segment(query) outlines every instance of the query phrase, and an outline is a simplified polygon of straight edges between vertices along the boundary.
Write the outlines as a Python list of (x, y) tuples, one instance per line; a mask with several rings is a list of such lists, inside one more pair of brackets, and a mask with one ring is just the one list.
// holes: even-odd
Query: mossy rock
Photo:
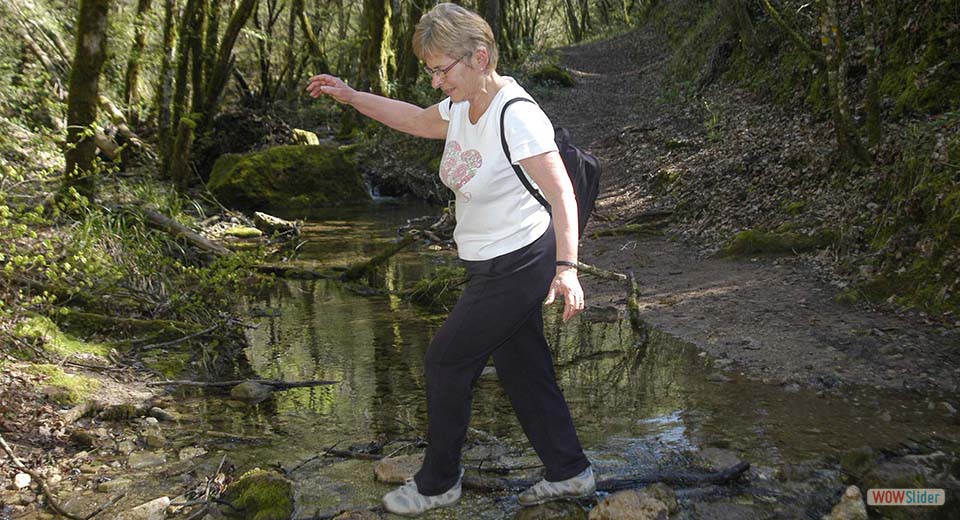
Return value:
[(778, 233), (753, 230), (747, 230), (736, 234), (720, 252), (720, 256), (731, 257), (770, 254), (785, 254), (798, 253), (823, 248), (834, 242), (832, 233), (824, 231), (811, 236), (797, 233)]
[(223, 512), (236, 518), (241, 518), (245, 520), (287, 520), (293, 515), (294, 505), (293, 482), (275, 473), (256, 468), (249, 471), (227, 487), (223, 494), (223, 498), (237, 508), (242, 509), (242, 513), (237, 513), (229, 508), (224, 508)]
[(535, 70), (529, 75), (533, 82), (543, 85), (557, 85), (565, 87), (572, 87), (576, 84), (573, 75), (567, 70), (555, 64), (546, 64)]
[(221, 157), (214, 165), (208, 187), (222, 202), (240, 209), (270, 207), (298, 208), (363, 203), (371, 199), (358, 167), (341, 149), (332, 145), (300, 146), (287, 145), (242, 155), (229, 154)]

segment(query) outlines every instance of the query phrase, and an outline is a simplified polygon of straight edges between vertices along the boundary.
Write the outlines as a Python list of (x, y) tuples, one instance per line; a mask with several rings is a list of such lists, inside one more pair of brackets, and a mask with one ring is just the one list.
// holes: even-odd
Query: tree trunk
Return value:
[(229, 22), (220, 44), (216, 62), (213, 72), (207, 83), (206, 100), (204, 105), (205, 109), (202, 114), (203, 122), (200, 128), (205, 131), (209, 126), (219, 109), (219, 102), (233, 66), (232, 52), (237, 39), (247, 21), (253, 12), (257, 0), (241, 0)]
[(99, 98), (99, 81), (101, 69), (106, 57), (107, 47), (107, 24), (110, 0), (80, 0), (75, 56), (70, 76), (68, 94), (68, 129), (64, 189), (75, 188), (79, 194), (92, 200), (96, 193), (93, 165), (96, 153), (96, 145), (90, 128), (95, 125)]
[(288, 13), (287, 34), (285, 50), (285, 64), (284, 69), (286, 73), (283, 81), (285, 95), (289, 96), (290, 93), (294, 92), (296, 67), (295, 66), (296, 53), (295, 46), (296, 28), (298, 23), (299, 13), (302, 8), (302, 0), (293, 0), (291, 8)]
[(183, 12), (180, 25), (180, 36), (177, 45), (177, 55), (172, 113), (172, 124), (177, 126), (171, 128), (172, 135), (169, 135), (166, 143), (162, 144), (161, 169), (161, 178), (169, 178), (173, 152), (173, 140), (176, 134), (175, 130), (179, 127), (179, 123), (184, 114), (188, 112), (187, 102), (188, 84), (188, 76), (190, 57), (191, 42), (195, 28), (194, 21), (196, 17), (195, 13), (201, 0), (187, 0)]
[[(203, 52), (203, 74), (205, 83), (204, 88), (208, 88), (206, 84), (215, 73), (217, 58), (221, 5), (221, 0), (210, 0), (210, 11), (207, 17), (206, 32), (206, 41)], [(200, 107), (200, 109), (194, 109), (194, 111), (201, 112), (205, 112), (207, 107)]]
[(840, 28), (836, 0), (821, 0), (821, 20), (820, 29), (826, 64), (828, 91), (838, 150), (841, 156), (846, 159), (851, 158), (858, 160), (863, 159), (863, 148), (852, 126), (849, 115), (849, 105), (846, 86), (847, 68), (844, 44)]
[(307, 41), (310, 52), (312, 69), (312, 74), (330, 73), (329, 66), (325, 58), (318, 40), (314, 32), (309, 19), (306, 15), (305, 9), (304, 0), (294, 0), (293, 9), (299, 19), (302, 31)]
[(875, 8), (875, 0), (861, 0), (861, 4), (865, 35), (865, 52), (867, 71), (866, 100), (866, 116), (868, 143), (870, 147), (876, 146), (881, 138), (881, 122), (879, 84), (879, 34)]
[(392, 57), (392, 50), (390, 46), (390, 25), (391, 5), (390, 0), (363, 0), (362, 25), (363, 42), (361, 53), (359, 82), (361, 89), (371, 91), (377, 94), (385, 94), (388, 90), (387, 82), (388, 78), (387, 74), (388, 62)]
[(745, 50), (749, 50), (753, 48), (754, 36), (754, 26), (743, 0), (720, 0), (719, 5), (722, 14), (738, 37), (741, 49)]
[(503, 47), (502, 42), (503, 42), (500, 0), (487, 0), (484, 13), (484, 17), (491, 28), (496, 42), (499, 48)]
[(565, 0), (565, 4), (569, 28), (572, 36), (575, 42), (580, 42), (582, 39), (581, 26), (577, 18), (576, 12), (573, 4), (573, 0)]
[(580, 0), (580, 18), (581, 26), (580, 30), (581, 36), (585, 36), (592, 25), (590, 21), (589, 10), (589, 0)]
[(397, 81), (400, 91), (400, 98), (409, 98), (416, 83), (420, 69), (417, 57), (414, 53), (412, 43), (415, 26), (423, 14), (424, 0), (409, 0), (407, 4), (407, 24), (403, 33), (399, 39), (398, 54)]
[(197, 0), (197, 6), (192, 23), (193, 27), (189, 44), (191, 56), (191, 75), (192, 111), (202, 110), (205, 79), (203, 74), (204, 70), (204, 24), (207, 17), (207, 7), (206, 0)]
[(177, 8), (177, 0), (164, 0), (164, 17), (162, 43), (163, 52), (160, 73), (158, 79), (155, 97), (156, 112), (158, 132), (158, 139), (161, 158), (169, 155), (169, 140), (171, 128), (170, 108), (173, 84), (173, 62), (176, 38), (174, 21)]
[(188, 116), (180, 119), (176, 138), (172, 149), (172, 153), (170, 171), (170, 177), (178, 190), (185, 191), (189, 186), (192, 180), (192, 170), (190, 162), (191, 150), (195, 134), (196, 122)]
[(135, 124), (139, 121), (139, 104), (140, 100), (138, 83), (141, 57), (145, 46), (146, 34), (146, 22), (145, 18), (151, 6), (151, 0), (138, 0), (134, 26), (134, 40), (127, 63), (127, 67), (124, 80), (124, 102), (127, 106), (127, 119)]

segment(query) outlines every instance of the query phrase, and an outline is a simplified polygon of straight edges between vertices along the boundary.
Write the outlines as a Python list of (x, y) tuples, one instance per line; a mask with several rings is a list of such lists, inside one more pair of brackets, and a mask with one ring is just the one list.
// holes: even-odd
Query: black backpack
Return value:
[[(588, 219), (594, 208), (596, 199), (599, 193), (599, 183), (601, 172), (600, 162), (594, 155), (581, 149), (570, 143), (569, 133), (566, 129), (557, 127), (555, 131), (555, 141), (558, 147), (560, 156), (570, 178), (576, 197), (579, 219), (579, 237), (583, 235)], [(505, 136), (504, 125), (506, 109), (515, 102), (536, 102), (527, 98), (514, 98), (505, 103), (501, 112), (500, 123), (501, 143), (505, 154), (520, 181), (531, 194), (535, 198), (550, 212), (550, 205), (539, 191), (533, 187), (519, 166), (512, 164)]]

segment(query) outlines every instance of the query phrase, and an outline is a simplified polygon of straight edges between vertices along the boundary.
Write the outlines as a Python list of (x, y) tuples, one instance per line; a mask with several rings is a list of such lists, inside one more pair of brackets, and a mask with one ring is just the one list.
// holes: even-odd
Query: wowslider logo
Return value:
[(945, 493), (943, 489), (869, 489), (867, 492), (867, 505), (874, 506), (942, 506), (945, 502)]

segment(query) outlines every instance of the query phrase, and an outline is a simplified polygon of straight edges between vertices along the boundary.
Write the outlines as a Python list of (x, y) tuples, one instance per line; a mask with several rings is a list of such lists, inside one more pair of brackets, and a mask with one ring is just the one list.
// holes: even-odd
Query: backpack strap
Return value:
[(533, 187), (522, 170), (519, 165), (512, 164), (512, 162), (505, 135), (505, 129), (504, 124), (506, 111), (509, 106), (517, 102), (530, 102), (536, 104), (533, 100), (522, 97), (518, 97), (510, 100), (505, 103), (501, 111), (500, 120), (500, 134), (502, 147), (509, 164), (511, 165), (520, 181), (532, 196), (549, 212), (552, 209), (550, 205), (539, 191)]

